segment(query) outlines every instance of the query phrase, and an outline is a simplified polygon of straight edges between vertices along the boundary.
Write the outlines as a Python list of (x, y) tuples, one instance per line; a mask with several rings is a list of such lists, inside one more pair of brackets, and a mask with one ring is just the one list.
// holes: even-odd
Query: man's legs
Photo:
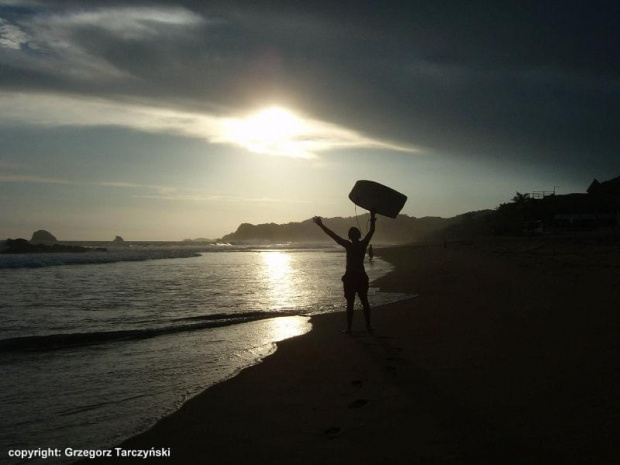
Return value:
[(364, 315), (366, 326), (367, 331), (372, 331), (371, 322), (371, 310), (370, 305), (368, 300), (367, 291), (363, 292), (360, 292), (359, 295), (361, 302), (362, 302)]
[(351, 333), (352, 329), (353, 313), (355, 298), (355, 294), (352, 296), (347, 296), (347, 311), (346, 309), (347, 317), (347, 327), (345, 331), (343, 332), (350, 333)]

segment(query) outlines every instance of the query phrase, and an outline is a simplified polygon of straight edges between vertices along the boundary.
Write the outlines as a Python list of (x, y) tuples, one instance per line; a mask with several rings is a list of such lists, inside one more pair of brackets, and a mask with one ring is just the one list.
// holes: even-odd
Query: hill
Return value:
[[(617, 236), (620, 232), (620, 176), (603, 182), (594, 179), (586, 193), (576, 193), (557, 195), (553, 192), (516, 193), (509, 203), (501, 203), (496, 209), (469, 212), (451, 218), (431, 217), (417, 218), (402, 214), (394, 220), (378, 215), (377, 229), (373, 242), (380, 244), (400, 244), (424, 241), (465, 240), (492, 235), (501, 236), (515, 236), (539, 234), (604, 234)], [(224, 236), (221, 240), (229, 243), (256, 244), (298, 242), (315, 243), (332, 241), (309, 219), (304, 221), (279, 225), (274, 223), (255, 225), (244, 223), (234, 233)], [(356, 217), (340, 217), (324, 219), (324, 223), (342, 237), (346, 237), (348, 229), (352, 226), (358, 226), (365, 234), (369, 226), (369, 213)]]
[[(302, 222), (294, 222), (280, 225), (273, 223), (255, 225), (246, 223), (241, 224), (235, 232), (222, 237), (222, 241), (232, 243), (275, 243), (298, 242), (315, 243), (332, 241), (309, 219)], [(423, 239), (441, 230), (450, 224), (451, 220), (438, 217), (429, 217), (417, 218), (406, 215), (401, 215), (395, 220), (379, 216), (377, 227), (373, 242), (377, 243), (392, 244), (408, 243)], [(346, 217), (324, 218), (324, 223), (335, 232), (343, 237), (347, 236), (348, 229), (353, 226), (360, 228), (364, 235), (369, 229), (369, 213), (355, 217)]]

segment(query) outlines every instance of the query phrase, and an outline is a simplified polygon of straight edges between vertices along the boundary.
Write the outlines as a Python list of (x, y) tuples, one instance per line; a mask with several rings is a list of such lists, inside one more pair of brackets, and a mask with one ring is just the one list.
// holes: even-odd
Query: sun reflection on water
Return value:
[(300, 294), (304, 279), (302, 273), (293, 269), (292, 263), (291, 254), (279, 251), (261, 252), (263, 263), (263, 275), (265, 286), (265, 298), (270, 308), (274, 310), (288, 308), (293, 308), (297, 306), (296, 297)]
[(278, 342), (286, 339), (304, 334), (311, 330), (312, 326), (309, 317), (295, 316), (289, 317), (282, 317), (270, 319), (266, 322), (266, 329), (265, 340), (268, 341)]
[(262, 257), (267, 269), (270, 279), (277, 280), (287, 277), (290, 272), (290, 256), (288, 253), (277, 251), (270, 251), (268, 252), (263, 252)]

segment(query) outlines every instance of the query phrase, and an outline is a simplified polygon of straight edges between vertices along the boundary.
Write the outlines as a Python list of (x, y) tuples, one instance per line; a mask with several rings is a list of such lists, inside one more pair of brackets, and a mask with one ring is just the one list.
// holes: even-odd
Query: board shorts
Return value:
[(347, 272), (342, 277), (343, 284), (344, 288), (344, 295), (347, 300), (354, 299), (357, 293), (361, 298), (366, 297), (368, 292), (369, 286), (369, 279), (366, 273), (355, 273)]

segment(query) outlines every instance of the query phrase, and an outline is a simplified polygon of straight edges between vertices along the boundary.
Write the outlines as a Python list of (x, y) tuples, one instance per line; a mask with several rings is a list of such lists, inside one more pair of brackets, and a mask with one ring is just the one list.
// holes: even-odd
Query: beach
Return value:
[[(148, 463), (389, 463), (456, 464), (618, 463), (617, 452), (620, 380), (618, 349), (620, 266), (618, 246), (525, 240), (388, 248), (375, 251), (395, 266), (395, 270), (374, 283), (385, 292), (407, 292), (417, 297), (373, 309), (373, 333), (364, 332), (361, 311), (355, 314), (353, 336), (341, 334), (346, 321), (343, 313), (312, 316), (312, 332), (280, 342), (275, 354), (186, 402), (180, 410), (158, 422), (153, 428), (120, 444), (119, 451), (167, 450), (170, 457), (150, 458)], [(144, 463), (144, 458), (115, 458), (111, 460), (87, 460), (83, 463)]]

